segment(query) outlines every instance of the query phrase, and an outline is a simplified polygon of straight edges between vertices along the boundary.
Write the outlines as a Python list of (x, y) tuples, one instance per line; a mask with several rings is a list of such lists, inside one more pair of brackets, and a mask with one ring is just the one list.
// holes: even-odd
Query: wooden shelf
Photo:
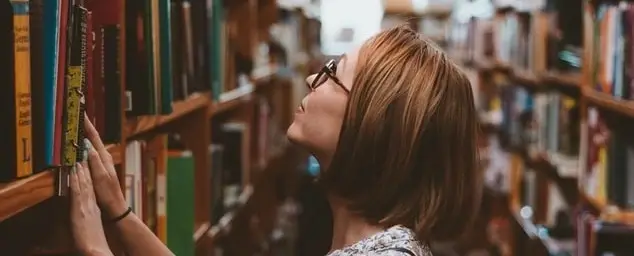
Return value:
[(167, 115), (144, 116), (133, 119), (128, 119), (127, 122), (126, 131), (127, 137), (134, 137), (148, 132), (154, 129), (161, 127), (182, 117), (194, 111), (208, 106), (210, 102), (209, 94), (194, 94), (187, 99), (183, 101), (173, 103), (173, 110), (171, 114)]
[(267, 86), (268, 82), (277, 74), (278, 68), (277, 66), (271, 66), (263, 72), (256, 72), (259, 74), (253, 74), (251, 77), (251, 81), (254, 86), (243, 88), (239, 88), (222, 94), (220, 101), (211, 103), (209, 107), (210, 111), (209, 112), (210, 116), (214, 116), (225, 112), (235, 108), (239, 106), (243, 103), (248, 101), (252, 99), (252, 96), (255, 90)]
[(210, 228), (210, 226), (211, 226), (209, 222), (205, 222), (203, 223), (199, 223), (194, 226), (196, 227), (193, 236), (193, 240), (197, 242), (201, 240)]
[(600, 107), (634, 118), (634, 101), (623, 100), (617, 99), (611, 95), (593, 90), (590, 88), (585, 88), (584, 86), (583, 96), (591, 103)]
[(590, 206), (600, 212), (604, 212), (606, 208), (607, 204), (587, 194), (583, 189), (584, 188), (579, 187), (580, 193), (583, 199), (586, 203), (590, 204)]
[(49, 198), (53, 196), (55, 191), (55, 177), (57, 172), (54, 170), (46, 170), (32, 176), (4, 184), (0, 185), (0, 207), (0, 221), (4, 220)]
[(526, 84), (532, 86), (539, 86), (541, 82), (541, 78), (531, 71), (527, 70), (515, 69), (513, 69), (512, 76), (515, 81)]
[(388, 15), (412, 15), (418, 17), (433, 17), (443, 19), (450, 16), (452, 12), (451, 6), (435, 5), (431, 5), (419, 11), (414, 9), (414, 7), (409, 0), (389, 0), (384, 2), (385, 12)]
[[(7, 219), (54, 196), (55, 194), (56, 169), (52, 168), (22, 179), (6, 183), (0, 184), (0, 208), (0, 221)], [(106, 147), (113, 157), (115, 163), (121, 162), (121, 154), (117, 145), (107, 145)]]
[(225, 112), (235, 108), (239, 106), (243, 103), (251, 100), (254, 88), (248, 88), (246, 89), (235, 89), (226, 93), (226, 94), (230, 94), (230, 97), (226, 97), (227, 100), (223, 100), (213, 103), (209, 105), (210, 110), (209, 112), (210, 116), (214, 116)]
[(473, 64), (475, 68), (481, 71), (492, 71), (507, 72), (512, 71), (512, 68), (507, 64), (501, 62), (496, 59), (489, 58), (485, 58), (483, 59), (476, 59)]
[[(0, 201), (3, 202), (0, 206), (0, 222), (15, 215), (54, 196), (55, 192), (56, 169), (49, 169), (26, 178), (21, 179), (11, 182), (0, 184)], [(184, 101), (174, 103), (173, 107), (173, 111), (170, 115), (162, 116), (147, 116), (128, 121), (127, 132), (128, 136), (136, 136), (145, 133), (174, 121), (196, 110), (206, 107), (211, 106), (214, 112), (220, 112), (238, 105), (245, 99), (250, 97), (251, 93), (248, 93), (229, 101), (215, 104), (210, 104), (210, 98), (208, 94), (199, 94), (191, 97)], [(121, 163), (123, 158), (120, 144), (105, 145), (112, 156), (115, 164)], [(261, 77), (258, 79), (268, 79), (274, 74), (273, 71), (270, 75)], [(205, 233), (201, 231), (196, 233)]]
[(224, 99), (218, 102), (212, 102), (211, 93), (203, 93), (195, 94), (183, 101), (173, 103), (173, 110), (171, 114), (167, 115), (144, 116), (133, 119), (128, 119), (126, 130), (127, 137), (134, 137), (148, 132), (154, 129), (161, 127), (182, 117), (196, 110), (207, 107), (210, 108), (210, 115), (215, 115), (226, 111), (242, 104), (242, 102), (250, 100), (253, 92), (257, 87), (262, 86), (273, 77), (274, 77), (278, 70), (277, 66), (271, 66), (267, 72), (252, 76), (252, 81), (255, 86), (248, 88), (241, 88), (231, 91), (223, 93)]
[(549, 71), (540, 75), (543, 82), (565, 86), (572, 87), (581, 87), (582, 77), (581, 73), (565, 73), (553, 71)]
[(634, 226), (634, 211), (627, 211), (620, 208), (609, 203), (595, 198), (589, 195), (584, 191), (580, 187), (580, 193), (585, 201), (598, 211), (601, 219), (607, 221), (615, 222)]
[(263, 69), (263, 71), (258, 72), (257, 70), (251, 75), (251, 79), (253, 83), (257, 86), (261, 86), (262, 85), (266, 82), (270, 81), (270, 79), (274, 77), (277, 72), (279, 71), (279, 67), (276, 65), (271, 65), (268, 67)]

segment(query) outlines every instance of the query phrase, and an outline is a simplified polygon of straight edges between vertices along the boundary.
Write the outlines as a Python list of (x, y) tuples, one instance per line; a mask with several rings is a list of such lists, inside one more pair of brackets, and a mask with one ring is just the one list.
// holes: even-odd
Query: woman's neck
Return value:
[(360, 241), (384, 230), (383, 228), (369, 224), (369, 223), (361, 218), (356, 216), (347, 210), (343, 202), (339, 199), (329, 196), (329, 202), (331, 206), (333, 217), (333, 232), (330, 252), (346, 247)]

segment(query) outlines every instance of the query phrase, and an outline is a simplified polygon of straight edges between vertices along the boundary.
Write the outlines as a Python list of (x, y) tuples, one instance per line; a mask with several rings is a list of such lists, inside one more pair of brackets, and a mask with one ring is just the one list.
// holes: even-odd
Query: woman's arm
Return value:
[(70, 216), (72, 220), (71, 228), (77, 250), (83, 255), (90, 256), (111, 256), (113, 255), (108, 246), (104, 232), (101, 217), (101, 212), (96, 202), (91, 177), (86, 164), (78, 165), (70, 172), (70, 186), (71, 194)]
[[(108, 218), (113, 219), (125, 213), (128, 207), (120, 187), (119, 180), (117, 176), (111, 156), (106, 149), (99, 135), (94, 127), (90, 122), (88, 118), (84, 120), (86, 136), (89, 141), (89, 159), (90, 171), (96, 196), (97, 202), (102, 210)], [(128, 255), (137, 255), (144, 256), (149, 255), (164, 256), (173, 254), (155, 235), (134, 213), (130, 213), (129, 215), (113, 224), (116, 225), (117, 232), (122, 243)]]
[(134, 213), (130, 213), (130, 214), (116, 223), (116, 229), (120, 235), (119, 239), (122, 242), (127, 254), (132, 256), (141, 255), (154, 255), (161, 256), (174, 255)]

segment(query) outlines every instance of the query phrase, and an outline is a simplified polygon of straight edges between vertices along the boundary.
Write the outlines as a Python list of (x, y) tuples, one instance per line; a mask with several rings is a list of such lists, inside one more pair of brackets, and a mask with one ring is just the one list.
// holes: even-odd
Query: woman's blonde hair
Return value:
[(400, 26), (382, 32), (370, 39), (361, 47), (352, 88), (336, 152), (328, 169), (320, 175), (320, 181), (330, 192), (346, 201), (350, 209), (374, 224), (389, 226), (400, 224), (413, 229), (421, 240), (441, 240), (454, 238), (462, 234), (472, 221), (479, 207), (481, 194), (481, 176), (477, 167), (477, 119), (471, 85), (464, 73), (435, 45), (407, 26)]

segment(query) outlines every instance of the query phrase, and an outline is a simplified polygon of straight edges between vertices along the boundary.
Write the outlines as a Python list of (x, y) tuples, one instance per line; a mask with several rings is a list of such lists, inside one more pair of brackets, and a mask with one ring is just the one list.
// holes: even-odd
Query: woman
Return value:
[[(427, 243), (432, 240), (443, 240), (457, 237), (467, 228), (477, 210), (481, 192), (481, 176), (476, 170), (476, 115), (470, 83), (456, 65), (437, 47), (406, 26), (401, 26), (381, 32), (364, 43), (360, 48), (326, 64), (319, 73), (306, 78), (311, 91), (303, 100), (287, 133), (289, 139), (310, 151), (318, 160), (322, 168), (318, 181), (326, 191), (333, 215), (333, 234), (329, 256), (364, 255), (431, 255)], [(107, 215), (115, 218), (127, 209), (108, 154), (99, 140), (94, 128), (87, 127), (88, 134), (96, 148), (90, 155), (90, 170), (95, 181), (96, 199)], [(133, 214), (129, 214), (115, 224), (119, 229), (126, 248), (133, 255), (169, 255), (169, 252)], [(82, 229), (88, 221), (75, 216), (75, 225), (79, 231), (86, 229), (96, 233), (102, 233), (97, 225)], [(88, 241), (88, 236), (76, 236), (79, 244), (86, 248), (104, 243)], [(91, 203), (91, 198), (74, 202), (76, 208)], [(79, 168), (78, 173), (86, 172), (85, 168)]]

